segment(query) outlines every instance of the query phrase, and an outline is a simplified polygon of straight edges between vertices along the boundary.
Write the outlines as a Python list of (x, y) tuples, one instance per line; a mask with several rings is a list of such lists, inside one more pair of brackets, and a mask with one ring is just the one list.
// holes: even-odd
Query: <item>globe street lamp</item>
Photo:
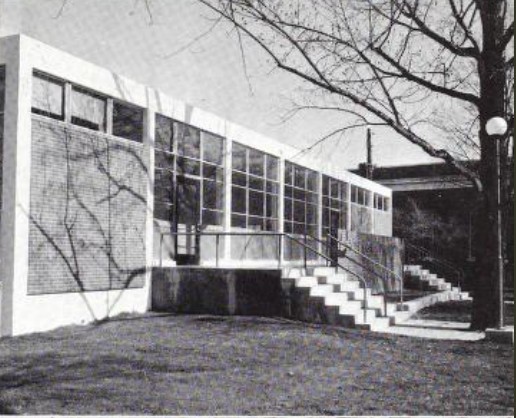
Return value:
[(500, 144), (504, 134), (506, 133), (508, 126), (506, 121), (501, 117), (492, 117), (487, 122), (485, 126), (486, 133), (496, 141), (496, 147), (495, 151), (496, 155), (496, 166), (497, 208), (497, 248), (498, 266), (497, 270), (498, 278), (498, 321), (497, 328), (502, 329), (504, 325), (504, 300), (503, 295), (504, 267), (503, 260), (502, 237), (502, 220), (501, 197), (501, 184), (500, 151)]

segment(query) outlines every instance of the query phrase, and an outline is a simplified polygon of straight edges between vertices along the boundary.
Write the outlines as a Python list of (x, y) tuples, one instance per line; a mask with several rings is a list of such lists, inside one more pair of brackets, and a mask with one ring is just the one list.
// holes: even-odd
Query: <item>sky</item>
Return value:
[[(293, 97), (297, 97), (304, 87), (296, 78), (273, 68), (262, 52), (251, 44), (245, 44), (245, 66), (235, 33), (226, 25), (213, 26), (213, 14), (194, 0), (151, 0), (151, 16), (142, 0), (67, 0), (63, 9), (63, 0), (0, 0), (0, 36), (21, 33), (160, 90), (169, 95), (305, 151), (329, 132), (347, 125), (342, 116), (310, 110), (288, 118), (293, 108)], [(385, 128), (373, 127), (373, 162), (379, 166), (387, 166), (426, 163), (434, 160), (418, 148)], [(346, 131), (345, 135), (328, 140), (310, 150), (309, 154), (345, 168), (354, 168), (366, 159), (366, 128), (362, 128)]]

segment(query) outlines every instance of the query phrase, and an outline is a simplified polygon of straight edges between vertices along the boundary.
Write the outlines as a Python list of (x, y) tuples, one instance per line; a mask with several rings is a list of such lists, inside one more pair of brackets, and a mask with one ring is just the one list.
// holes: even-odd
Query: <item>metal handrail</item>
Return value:
[[(282, 238), (285, 237), (303, 247), (305, 252), (304, 261), (304, 268), (307, 269), (307, 263), (306, 250), (310, 250), (316, 255), (330, 262), (335, 262), (331, 258), (306, 244), (306, 243), (287, 233), (281, 232), (258, 231), (248, 232), (239, 231), (237, 232), (215, 231), (178, 232), (168, 232), (164, 234), (160, 231), (161, 236), (165, 235), (174, 236), (194, 236), (198, 237), (203, 236), (216, 236), (216, 265), (218, 268), (219, 262), (219, 240), (220, 236), (275, 236), (279, 237), (278, 254), (279, 267), (281, 267), (282, 246)], [(366, 322), (367, 316), (368, 299), (367, 296), (367, 283), (364, 278), (342, 265), (337, 260), (335, 267), (337, 270), (340, 268), (358, 279), (359, 282), (363, 285), (364, 291), (364, 322)], [(318, 240), (310, 235), (304, 234), (305, 240), (309, 237), (315, 240)], [(387, 311), (385, 308), (385, 313), (387, 316)], [(162, 237), (161, 239), (160, 246), (162, 243)]]
[[(346, 250), (350, 250), (361, 257), (362, 257), (374, 265), (380, 268), (394, 277), (400, 284), (400, 298), (399, 303), (403, 303), (404, 299), (404, 292), (403, 294), (404, 287), (403, 278), (396, 273), (392, 270), (374, 260), (365, 254), (346, 243), (341, 241), (337, 238), (331, 235), (332, 234), (327, 234), (327, 237), (338, 245), (342, 245)], [(381, 279), (384, 286), (384, 311), (387, 316), (387, 300), (386, 295), (388, 286), (386, 282), (386, 278), (380, 274), (372, 268), (362, 263), (355, 259), (347, 256), (346, 251), (344, 253), (344, 257), (360, 267), (375, 275), (377, 277)], [(328, 244), (321, 240), (318, 240), (324, 245), (328, 246)]]
[(440, 259), (434, 256), (431, 251), (425, 248), (411, 243), (405, 242), (405, 247), (409, 249), (413, 250), (419, 253), (430, 263), (452, 270), (456, 274), (459, 291), (461, 290), (462, 280), (464, 276), (464, 271), (460, 268), (452, 263), (446, 260)]

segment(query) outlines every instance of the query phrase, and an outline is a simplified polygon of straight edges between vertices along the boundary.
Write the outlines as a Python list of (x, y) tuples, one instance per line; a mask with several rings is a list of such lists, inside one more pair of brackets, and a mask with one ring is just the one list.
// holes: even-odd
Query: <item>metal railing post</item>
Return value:
[(278, 268), (281, 269), (282, 265), (282, 235), (280, 234), (278, 234)]

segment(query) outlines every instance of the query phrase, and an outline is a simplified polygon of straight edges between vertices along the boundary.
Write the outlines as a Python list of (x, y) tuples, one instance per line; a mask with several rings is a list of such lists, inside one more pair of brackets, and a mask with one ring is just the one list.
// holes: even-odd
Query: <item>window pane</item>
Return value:
[(340, 182), (336, 181), (337, 180), (332, 180), (330, 184), (330, 191), (331, 197), (335, 198), (339, 198), (340, 196)]
[(99, 131), (105, 131), (106, 107), (106, 99), (95, 94), (82, 89), (73, 88), (71, 98), (71, 111), (72, 113), (71, 122), (76, 125)]
[(232, 169), (241, 171), (246, 173), (246, 148), (243, 146), (233, 141), (232, 152)]
[(156, 150), (155, 153), (155, 168), (165, 169), (171, 171), (175, 170), (174, 169), (174, 155)]
[(266, 167), (267, 173), (266, 171), (267, 177), (268, 179), (278, 181), (278, 171), (279, 159), (270, 155), (266, 155)]
[(259, 231), (264, 229), (263, 224), (263, 219), (259, 217), (254, 217), (250, 216), (248, 219), (248, 228), (257, 231)]
[(307, 170), (307, 189), (316, 192), (317, 190), (317, 183), (318, 175), (317, 173), (313, 171)]
[(306, 222), (309, 224), (316, 224), (317, 222), (317, 209), (315, 205), (307, 205), (306, 210)]
[(266, 199), (266, 211), (265, 215), (270, 218), (277, 218), (278, 212), (278, 197), (270, 194), (267, 194)]
[(249, 188), (252, 189), (256, 190), (260, 190), (260, 191), (264, 189), (264, 180), (253, 176), (249, 175)]
[(264, 212), (264, 195), (263, 193), (250, 190), (249, 193), (249, 215), (263, 216)]
[(295, 201), (294, 204), (294, 221), (299, 222), (305, 222), (305, 203), (303, 202), (299, 202)]
[(246, 214), (247, 210), (246, 190), (242, 188), (232, 186), (232, 212)]
[(267, 192), (275, 194), (278, 194), (279, 192), (279, 184), (271, 181), (267, 181)]
[(294, 168), (292, 164), (288, 162), (285, 162), (285, 167), (284, 180), (285, 184), (292, 185), (293, 185), (293, 170)]
[(177, 176), (177, 191), (178, 215), (179, 223), (190, 224), (199, 224), (200, 189), (199, 186), (199, 181), (195, 179), (185, 178), (187, 177)]
[(330, 187), (329, 185), (330, 181), (330, 178), (327, 176), (323, 175), (322, 180), (322, 192), (323, 196), (328, 196)]
[(237, 227), (246, 228), (246, 216), (244, 215), (232, 215), (231, 219), (231, 223), (233, 227)]
[(284, 232), (287, 233), (292, 233), (293, 229), (292, 224), (291, 222), (286, 222), (288, 221), (284, 222)]
[(297, 167), (294, 167), (295, 186), (304, 189), (306, 185), (305, 182), (306, 173), (305, 175), (305, 169), (295, 166)]
[(203, 207), (210, 209), (217, 209), (221, 210), (223, 206), (223, 188), (221, 184), (214, 182), (205, 180), (203, 183)]
[(32, 111), (35, 113), (62, 120), (64, 117), (64, 83), (39, 74), (34, 74), (33, 79), (32, 106)]
[(264, 176), (264, 154), (261, 152), (253, 149), (249, 149), (249, 173), (259, 176)]
[(294, 199), (295, 199), (299, 200), (304, 201), (306, 197), (306, 192), (303, 190), (298, 189), (294, 189)]
[(142, 142), (143, 138), (143, 110), (138, 108), (126, 105), (118, 102), (113, 102), (113, 135), (121, 137), (138, 142)]
[(205, 163), (203, 163), (203, 177), (221, 182), (223, 181), (223, 169), (217, 166)]
[(222, 166), (223, 158), (223, 139), (220, 137), (207, 132), (203, 132), (203, 160), (217, 164)]
[(292, 200), (289, 199), (285, 199), (284, 204), (284, 216), (285, 220), (292, 220)]
[(277, 220), (271, 219), (265, 219), (265, 230), (268, 231), (277, 231), (278, 229), (278, 224)]
[(196, 176), (200, 174), (200, 162), (195, 160), (193, 160), (186, 158), (181, 157), (177, 157), (177, 170), (178, 174), (185, 174), (196, 175)]
[(247, 185), (247, 175), (245, 174), (240, 173), (236, 172), (232, 172), (232, 184), (238, 185), (246, 187)]
[(163, 150), (173, 152), (173, 123), (172, 119), (166, 117), (156, 113), (155, 128), (155, 148)]
[(174, 140), (177, 141), (178, 150), (178, 154), (194, 158), (200, 158), (200, 130), (198, 129), (179, 122), (174, 122)]
[(202, 214), (202, 221), (203, 225), (222, 225), (222, 213), (220, 212), (211, 210), (203, 209)]

